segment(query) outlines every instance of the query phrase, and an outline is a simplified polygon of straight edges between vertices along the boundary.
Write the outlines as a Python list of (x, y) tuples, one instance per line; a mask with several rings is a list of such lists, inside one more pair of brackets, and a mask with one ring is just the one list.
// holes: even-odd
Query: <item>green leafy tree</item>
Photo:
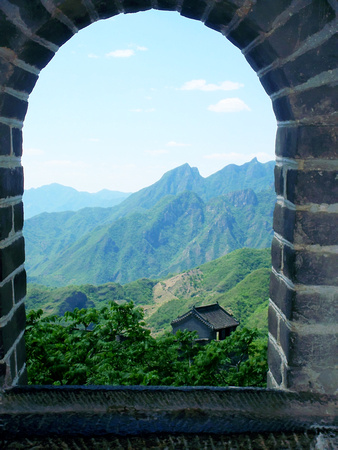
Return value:
[(66, 312), (63, 317), (54, 316), (42, 317), (42, 310), (30, 311), (27, 318), (26, 339), (28, 379), (30, 384), (48, 384), (61, 385), (65, 384), (130, 385), (157, 385), (180, 386), (184, 385), (243, 386), (264, 386), (267, 367), (265, 343), (258, 339), (258, 331), (245, 329), (237, 331), (224, 341), (213, 341), (207, 345), (202, 346), (196, 343), (196, 333), (179, 331), (175, 335), (168, 333), (156, 339), (152, 337), (143, 320), (143, 311), (131, 302), (122, 304), (111, 303), (99, 310), (92, 308)]

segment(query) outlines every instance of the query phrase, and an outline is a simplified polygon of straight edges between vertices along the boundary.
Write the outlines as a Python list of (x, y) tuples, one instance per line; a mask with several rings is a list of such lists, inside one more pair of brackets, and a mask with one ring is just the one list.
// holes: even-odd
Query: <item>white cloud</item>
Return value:
[(97, 59), (99, 58), (99, 56), (93, 53), (89, 53), (91, 54), (88, 54), (88, 58)]
[(120, 58), (127, 58), (133, 56), (135, 53), (135, 51), (131, 49), (120, 49), (108, 53), (107, 52), (106, 57), (111, 58), (109, 57)]
[(190, 146), (190, 144), (182, 143), (174, 141), (171, 141), (167, 143), (166, 146), (171, 147), (186, 147)]
[(88, 141), (91, 142), (100, 142), (100, 139), (98, 138), (89, 138)]
[(161, 149), (157, 150), (146, 150), (145, 153), (153, 156), (156, 156), (166, 154), (170, 153), (169, 152), (169, 151), (164, 149)]
[(135, 48), (139, 51), (146, 51), (149, 49), (147, 47), (143, 46), (138, 46)]
[(221, 100), (217, 103), (209, 106), (207, 110), (220, 113), (228, 113), (244, 111), (250, 111), (250, 109), (248, 105), (242, 100), (238, 98), (229, 98)]
[(227, 81), (222, 82), (217, 84), (207, 84), (206, 80), (202, 79), (197, 79), (199, 80), (192, 80), (185, 83), (183, 85), (180, 89), (183, 90), (189, 90), (214, 91), (220, 91), (218, 90), (227, 91), (236, 90), (244, 86), (243, 84), (237, 82)]

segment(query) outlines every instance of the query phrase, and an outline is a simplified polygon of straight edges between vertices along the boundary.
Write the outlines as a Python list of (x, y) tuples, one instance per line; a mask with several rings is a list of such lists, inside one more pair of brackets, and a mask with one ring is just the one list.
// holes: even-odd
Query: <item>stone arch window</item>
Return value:
[(274, 237), (272, 245), (272, 272), (270, 286), (269, 329), (269, 386), (289, 390), (334, 393), (337, 376), (334, 371), (336, 338), (334, 301), (337, 297), (337, 234), (334, 227), (337, 223), (337, 108), (338, 98), (337, 91), (338, 5), (334, 0), (186, 0), (1, 0), (0, 5), (0, 222), (0, 372), (2, 387), (26, 383), (24, 342), (26, 277), (24, 268), (23, 209), (22, 205), (23, 175), (21, 164), (23, 123), (27, 109), (28, 96), (33, 89), (41, 69), (46, 66), (60, 46), (81, 29), (96, 21), (122, 13), (131, 13), (152, 9), (176, 11), (185, 17), (202, 21), (207, 26), (219, 32), (240, 49), (271, 99), (277, 120), (275, 187), (278, 198), (274, 214)]

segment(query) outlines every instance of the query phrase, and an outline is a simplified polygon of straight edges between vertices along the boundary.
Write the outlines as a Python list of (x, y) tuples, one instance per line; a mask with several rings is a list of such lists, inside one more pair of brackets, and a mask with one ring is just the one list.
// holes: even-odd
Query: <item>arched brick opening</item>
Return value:
[(337, 235), (334, 228), (338, 216), (336, 168), (338, 80), (337, 53), (338, 6), (335, 0), (205, 0), (1, 0), (0, 7), (0, 210), (0, 372), (2, 387), (26, 383), (24, 342), (26, 277), (24, 269), (23, 208), (23, 173), (21, 165), (23, 123), (27, 109), (27, 101), (42, 68), (46, 66), (60, 46), (81, 29), (96, 21), (121, 13), (129, 13), (152, 9), (178, 11), (182, 16), (202, 21), (209, 27), (221, 33), (240, 49), (260, 80), (271, 99), (278, 123), (276, 158), (275, 186), (278, 198), (274, 214), (274, 238), (272, 246), (272, 271), (270, 287), (269, 330), (269, 386), (292, 390), (333, 393), (337, 376), (335, 372), (336, 336), (334, 303), (337, 296)]

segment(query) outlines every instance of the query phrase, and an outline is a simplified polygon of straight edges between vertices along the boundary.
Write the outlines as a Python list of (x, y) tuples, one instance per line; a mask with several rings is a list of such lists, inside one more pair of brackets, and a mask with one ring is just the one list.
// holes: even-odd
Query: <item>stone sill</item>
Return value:
[(138, 436), (162, 433), (215, 434), (286, 432), (302, 432), (319, 429), (337, 431), (337, 396), (304, 392), (288, 392), (272, 389), (249, 388), (183, 387), (103, 386), (23, 386), (9, 389), (1, 394), (0, 413), (0, 428), (2, 436), (102, 436), (106, 435), (127, 436)]

